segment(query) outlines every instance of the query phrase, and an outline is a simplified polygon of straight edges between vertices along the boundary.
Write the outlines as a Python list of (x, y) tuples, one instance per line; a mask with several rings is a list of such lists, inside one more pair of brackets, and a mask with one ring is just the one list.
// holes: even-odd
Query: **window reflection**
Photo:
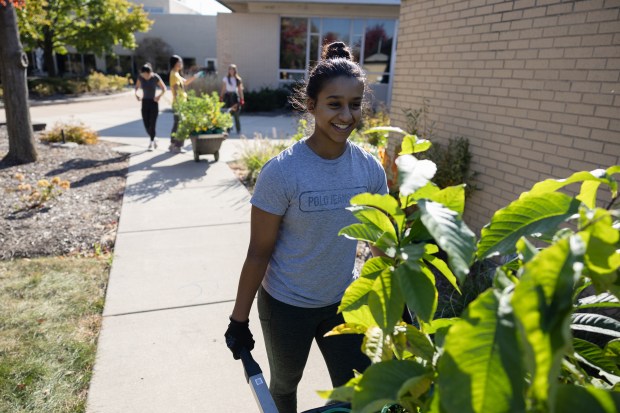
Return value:
[(306, 69), (307, 29), (307, 18), (282, 18), (281, 23), (280, 66), (281, 69)]
[(349, 40), (351, 20), (349, 19), (342, 19), (324, 18), (322, 21), (323, 45), (331, 43), (337, 41), (341, 41), (347, 44), (351, 43)]
[(283, 17), (281, 21), (280, 79), (285, 81), (303, 79), (306, 75), (306, 71), (314, 67), (320, 58), (322, 46), (335, 41), (343, 41), (351, 47), (355, 61), (360, 62), (366, 73), (370, 83), (389, 83), (389, 74), (396, 21), (387, 19), (357, 19), (335, 18), (305, 18)]
[(368, 20), (365, 33), (364, 44), (364, 56), (363, 67), (368, 74), (368, 78), (371, 82), (388, 83), (391, 59), (393, 38), (395, 26), (394, 20)]

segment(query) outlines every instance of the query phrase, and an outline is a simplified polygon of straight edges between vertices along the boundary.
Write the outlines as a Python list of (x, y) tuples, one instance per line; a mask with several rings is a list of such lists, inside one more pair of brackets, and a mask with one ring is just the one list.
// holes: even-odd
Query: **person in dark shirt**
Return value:
[[(135, 95), (138, 101), (142, 101), (141, 113), (145, 128), (150, 138), (148, 149), (150, 152), (157, 148), (158, 144), (156, 136), (156, 124), (159, 112), (159, 108), (158, 103), (160, 99), (166, 92), (166, 87), (160, 76), (154, 73), (150, 64), (146, 63), (141, 69), (137, 80), (135, 84)], [(157, 96), (156, 93), (158, 85), (161, 91)], [(142, 97), (137, 91), (142, 88)]]

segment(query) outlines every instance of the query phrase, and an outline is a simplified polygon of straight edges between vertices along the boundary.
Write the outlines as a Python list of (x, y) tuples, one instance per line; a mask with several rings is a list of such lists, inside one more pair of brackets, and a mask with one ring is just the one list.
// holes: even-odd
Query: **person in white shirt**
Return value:
[(231, 64), (228, 69), (228, 74), (223, 78), (221, 91), (220, 94), (220, 100), (225, 103), (225, 108), (229, 110), (234, 120), (237, 134), (241, 133), (241, 127), (239, 117), (241, 108), (244, 104), (243, 84), (242, 79), (239, 75), (235, 64)]

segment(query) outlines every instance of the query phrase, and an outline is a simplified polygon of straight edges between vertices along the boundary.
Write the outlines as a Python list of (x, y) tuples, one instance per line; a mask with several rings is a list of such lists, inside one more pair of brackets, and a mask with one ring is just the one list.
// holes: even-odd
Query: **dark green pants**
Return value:
[(273, 298), (261, 287), (258, 293), (258, 310), (266, 346), (270, 369), (270, 391), (280, 413), (297, 413), (297, 389), (314, 339), (316, 341), (326, 363), (333, 387), (339, 387), (352, 378), (354, 369), (363, 372), (371, 362), (361, 351), (363, 335), (344, 335), (328, 337), (322, 337), (334, 327), (345, 322), (342, 315), (337, 313), (338, 304), (320, 308), (304, 308), (288, 305)]

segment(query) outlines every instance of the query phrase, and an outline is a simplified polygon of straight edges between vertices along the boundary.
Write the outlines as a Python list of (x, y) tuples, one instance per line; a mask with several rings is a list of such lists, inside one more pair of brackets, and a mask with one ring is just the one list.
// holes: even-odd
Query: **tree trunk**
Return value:
[(19, 37), (15, 9), (10, 1), (6, 6), (0, 6), (0, 75), (2, 80), (3, 92), (9, 142), (9, 151), (3, 161), (21, 164), (37, 161), (37, 156), (29, 111), (26, 73), (28, 62), (27, 56), (24, 52)]
[(57, 68), (54, 63), (53, 52), (54, 54), (53, 41), (53, 33), (49, 28), (45, 27), (43, 30), (44, 37), (43, 41), (44, 59), (44, 69), (50, 77), (57, 75)]

